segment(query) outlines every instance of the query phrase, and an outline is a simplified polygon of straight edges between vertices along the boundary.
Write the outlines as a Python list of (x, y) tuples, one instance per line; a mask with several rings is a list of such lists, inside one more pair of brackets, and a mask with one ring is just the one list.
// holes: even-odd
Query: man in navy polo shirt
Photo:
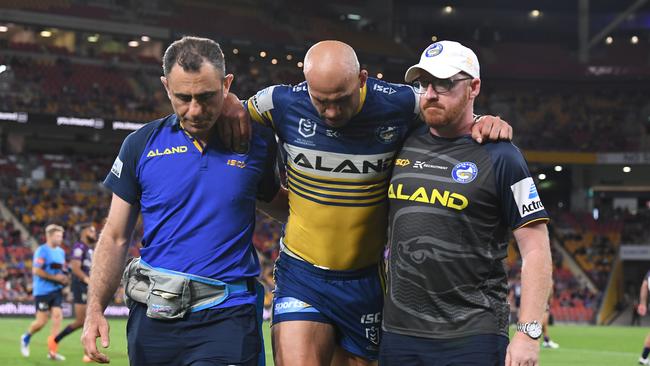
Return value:
[(118, 286), (131, 236), (139, 210), (143, 217), (144, 233), (140, 262), (149, 269), (164, 273), (185, 276), (191, 281), (225, 283), (231, 291), (221, 300), (191, 311), (179, 319), (156, 319), (151, 313), (165, 311), (165, 307), (151, 307), (136, 301), (131, 302), (127, 333), (130, 363), (137, 365), (256, 365), (261, 348), (255, 305), (257, 298), (252, 284), (260, 272), (258, 260), (251, 241), (255, 222), (255, 198), (271, 200), (279, 188), (275, 173), (275, 142), (271, 133), (255, 127), (247, 153), (239, 154), (224, 148), (214, 131), (234, 75), (225, 73), (223, 53), (217, 43), (209, 39), (185, 37), (170, 45), (164, 54), (162, 82), (176, 114), (151, 122), (127, 137), (104, 184), (113, 191), (111, 207), (96, 249), (89, 288), (87, 317), (82, 338), (86, 353), (96, 362), (107, 363), (109, 358), (97, 350), (96, 339), (100, 337), (104, 349), (109, 345), (109, 328), (103, 312)]

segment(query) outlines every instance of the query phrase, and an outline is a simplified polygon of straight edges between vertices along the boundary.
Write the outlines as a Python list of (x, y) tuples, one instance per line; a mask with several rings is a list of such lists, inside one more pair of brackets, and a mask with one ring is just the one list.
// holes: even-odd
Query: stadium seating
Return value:
[[(585, 152), (593, 151), (604, 152), (635, 151), (650, 142), (650, 124), (645, 122), (650, 105), (646, 97), (648, 90), (621, 87), (603, 82), (589, 82), (585, 85), (558, 84), (553, 82), (524, 83), (490, 80), (482, 90), (476, 105), (477, 111), (501, 116), (512, 124), (515, 130), (515, 144), (526, 150), (551, 150)], [(23, 110), (50, 114), (110, 118), (135, 121), (148, 121), (170, 113), (168, 102), (158, 79), (160, 74), (158, 67), (152, 68), (153, 60), (145, 58), (150, 66), (137, 69), (98, 59), (92, 64), (74, 62), (60, 57), (55, 61), (36, 50), (30, 50), (20, 56), (4, 57), (14, 73), (14, 81), (4, 91), (0, 88), (0, 108), (7, 110)], [(247, 98), (265, 86), (281, 83), (294, 83), (302, 80), (301, 70), (293, 65), (275, 65), (260, 59), (251, 62), (245, 54), (227, 55), (227, 70), (237, 75), (231, 89), (241, 98)], [(12, 42), (12, 49), (24, 47)], [(608, 138), (591, 138), (595, 135), (606, 135)]]
[[(30, 235), (40, 243), (45, 242), (44, 227), (50, 223), (61, 224), (66, 230), (62, 247), (69, 256), (71, 247), (78, 239), (78, 223), (93, 222), (99, 231), (108, 212), (110, 193), (98, 185), (110, 168), (111, 160), (107, 158), (91, 158), (79, 156), (36, 154), (28, 157), (0, 156), (0, 171), (10, 173), (2, 177), (17, 187), (13, 193), (2, 198), (5, 204), (27, 229)], [(11, 224), (4, 220), (0, 221), (0, 300), (31, 301), (32, 265), (33, 248), (23, 242), (18, 231)], [(272, 271), (273, 263), (279, 252), (278, 241), (282, 225), (267, 215), (258, 212), (253, 242), (259, 253), (261, 262), (263, 266), (261, 280), (269, 295), (273, 288)], [(129, 251), (129, 257), (139, 256), (139, 249), (143, 231), (142, 223), (139, 219)], [(121, 303), (123, 296), (122, 289), (118, 289), (114, 299), (114, 303)], [(31, 179), (35, 171), (49, 178), (40, 180)], [(270, 299), (266, 305), (270, 307)]]
[[(562, 255), (552, 244), (551, 248), (553, 263), (553, 295), (549, 305), (550, 312), (555, 321), (574, 323), (594, 323), (599, 304), (602, 293), (594, 293), (587, 288), (581, 285), (570, 270), (564, 265)], [(521, 270), (521, 259), (515, 244), (513, 240), (509, 246), (508, 251), (507, 263), (509, 270), (508, 275), (510, 284), (514, 283), (517, 279)], [(551, 225), (550, 230), (554, 230)]]
[(592, 216), (585, 214), (578, 215), (568, 212), (563, 212), (559, 221), (573, 230), (568, 231), (564, 230), (563, 239), (564, 247), (573, 255), (575, 260), (590, 277), (596, 286), (601, 290), (605, 289), (620, 242), (624, 224), (622, 219), (616, 219), (614, 215), (606, 215), (609, 219), (594, 220)]
[(31, 299), (31, 283), (32, 249), (23, 242), (19, 231), (15, 229), (11, 223), (6, 220), (0, 219), (0, 300), (27, 301)]

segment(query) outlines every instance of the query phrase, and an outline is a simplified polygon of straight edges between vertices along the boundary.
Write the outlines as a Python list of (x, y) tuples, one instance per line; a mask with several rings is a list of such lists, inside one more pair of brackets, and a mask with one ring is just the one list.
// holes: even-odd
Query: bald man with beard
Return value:
[[(285, 165), (290, 213), (280, 242), (281, 253), (276, 263), (272, 334), (275, 365), (283, 366), (304, 365), (367, 365), (376, 364), (380, 336), (383, 289), (381, 258), (386, 239), (387, 217), (387, 185), (394, 158), (408, 132), (418, 125), (419, 99), (410, 86), (390, 83), (369, 77), (366, 70), (361, 70), (354, 50), (347, 44), (337, 41), (322, 41), (310, 48), (304, 59), (304, 73), (306, 81), (294, 86), (276, 85), (262, 90), (245, 102), (252, 120), (273, 129), (279, 140)], [(511, 139), (512, 129), (497, 117), (485, 117), (473, 126), (472, 135), (479, 143), (484, 139)]]

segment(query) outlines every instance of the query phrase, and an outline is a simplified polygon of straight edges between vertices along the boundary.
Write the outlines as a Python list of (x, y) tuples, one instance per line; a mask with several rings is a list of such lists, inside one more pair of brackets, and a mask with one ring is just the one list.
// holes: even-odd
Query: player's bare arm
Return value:
[(81, 267), (81, 261), (79, 260), (71, 260), (70, 263), (70, 267), (72, 271), (72, 272), (77, 278), (81, 279), (84, 283), (88, 284), (89, 282), (89, 276), (86, 275), (83, 271)]
[(34, 275), (38, 276), (44, 279), (62, 284), (63, 285), (67, 285), (68, 283), (68, 277), (64, 274), (58, 274), (52, 275), (48, 273), (44, 270), (40, 268), (36, 267), (34, 267), (32, 271)]
[(640, 290), (639, 303), (639, 305), (637, 311), (639, 315), (644, 316), (645, 316), (647, 312), (647, 308), (648, 286), (648, 281), (646, 278), (642, 283)]

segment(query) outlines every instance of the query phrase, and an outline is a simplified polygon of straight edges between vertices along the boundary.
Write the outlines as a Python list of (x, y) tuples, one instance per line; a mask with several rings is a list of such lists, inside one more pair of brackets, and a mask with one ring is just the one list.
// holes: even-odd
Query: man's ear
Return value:
[(479, 79), (472, 79), (470, 85), (471, 89), (470, 94), (470, 98), (474, 99), (475, 98), (479, 95), (480, 91), (481, 84), (481, 80)]
[(227, 74), (224, 78), (224, 85), (223, 89), (224, 93), (224, 99), (228, 96), (229, 90), (234, 79), (234, 75), (232, 74)]
[(367, 70), (364, 69), (360, 71), (359, 76), (360, 84), (360, 88), (363, 88), (366, 83), (368, 78), (368, 74)]
[(170, 100), (172, 100), (172, 94), (169, 89), (168, 82), (167, 78), (165, 76), (161, 76), (160, 79), (166, 91), (167, 95)]

